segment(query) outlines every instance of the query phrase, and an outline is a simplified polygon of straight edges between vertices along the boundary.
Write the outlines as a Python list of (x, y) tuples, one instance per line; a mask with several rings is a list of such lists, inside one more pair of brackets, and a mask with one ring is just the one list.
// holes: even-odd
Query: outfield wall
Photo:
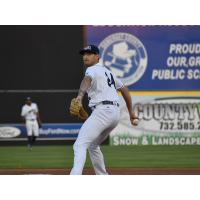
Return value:
[[(121, 119), (119, 124), (111, 134), (110, 143), (114, 145), (158, 145), (185, 145), (190, 144), (199, 145), (199, 131), (200, 75), (200, 26), (78, 26), (0, 26), (1, 41), (0, 52), (1, 77), (0, 84), (0, 123), (2, 127), (8, 127), (18, 123), (21, 127), (20, 113), (25, 97), (30, 96), (38, 103), (43, 123), (41, 131), (45, 131), (49, 123), (54, 133), (58, 133), (59, 137), (67, 140), (68, 135), (62, 136), (63, 131), (56, 132), (61, 123), (66, 124), (64, 132), (70, 129), (70, 123), (76, 124), (81, 122), (69, 115), (68, 109), (71, 98), (75, 96), (84, 73), (81, 58), (78, 54), (78, 50), (85, 44), (96, 44), (100, 49), (101, 57), (100, 61), (128, 86), (131, 92), (135, 110), (140, 119), (139, 127), (130, 127), (123, 100), (120, 98)], [(4, 140), (3, 135), (16, 134), (8, 129), (0, 128), (0, 140)], [(25, 137), (23, 125), (20, 134), (12, 139), (18, 139)], [(50, 140), (52, 135), (50, 131), (46, 138)], [(72, 138), (75, 139), (77, 135)]]
[(101, 63), (103, 64), (119, 77), (130, 90), (132, 95), (133, 107), (140, 120), (137, 128), (130, 125), (129, 118), (124, 101), (120, 96), (121, 112), (121, 117), (120, 122), (111, 134), (110, 139), (110, 145), (200, 145), (200, 139), (200, 75), (200, 26), (88, 26), (86, 30), (87, 40), (87, 44), (95, 44), (100, 48), (101, 56)]
[(67, 111), (69, 105), (70, 99), (76, 95), (78, 89), (83, 76), (83, 68), (81, 56), (78, 53), (79, 49), (83, 47), (83, 26), (0, 26), (0, 67), (1, 71), (0, 86), (0, 123), (21, 123), (21, 119), (20, 115), (22, 106), (25, 102), (25, 97), (30, 96), (38, 105), (40, 110), (42, 121), (45, 123), (71, 123), (78, 121), (71, 117)]
[[(43, 126), (40, 130), (40, 140), (75, 140), (78, 131), (75, 124), (83, 122), (69, 115), (69, 107), (71, 99), (76, 96), (79, 86), (83, 76), (83, 66), (81, 56), (77, 53), (83, 46), (83, 26), (0, 26), (0, 65), (1, 69), (0, 90), (0, 141), (12, 141), (10, 140), (21, 141), (26, 140), (26, 131), (21, 119), (21, 109), (25, 102), (25, 97), (30, 96), (38, 105)], [(72, 127), (70, 123), (75, 123)], [(76, 129), (76, 133), (73, 133), (74, 129)]]

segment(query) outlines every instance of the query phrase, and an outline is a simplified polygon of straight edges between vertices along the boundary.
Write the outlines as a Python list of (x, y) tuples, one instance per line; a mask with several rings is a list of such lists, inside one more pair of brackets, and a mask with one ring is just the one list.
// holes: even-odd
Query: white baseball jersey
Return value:
[(36, 120), (37, 118), (37, 116), (38, 108), (36, 103), (31, 103), (31, 104), (30, 106), (26, 104), (22, 107), (22, 109), (21, 116), (25, 117), (25, 120)]
[(121, 88), (124, 87), (123, 83), (109, 70), (105, 67), (98, 63), (90, 67), (88, 67), (85, 73), (85, 76), (88, 76), (92, 78), (91, 86), (87, 91), (89, 99), (89, 107), (91, 107), (98, 104), (103, 101), (117, 101), (117, 103), (119, 99), (116, 90)]

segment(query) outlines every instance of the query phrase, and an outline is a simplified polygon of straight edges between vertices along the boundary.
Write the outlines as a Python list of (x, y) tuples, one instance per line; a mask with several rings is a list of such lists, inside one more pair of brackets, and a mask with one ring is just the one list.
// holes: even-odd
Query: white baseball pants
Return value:
[(99, 175), (104, 175), (108, 174), (105, 168), (104, 158), (99, 146), (107, 137), (111, 131), (115, 128), (119, 121), (120, 115), (120, 110), (118, 106), (114, 105), (98, 105), (92, 113), (91, 115), (85, 122), (81, 128), (78, 136), (76, 142), (75, 142), (73, 147), (74, 151), (74, 164), (70, 174), (73, 175), (81, 175), (85, 164), (87, 152), (87, 148), (96, 174)]
[(32, 120), (34, 121), (30, 120), (26, 120), (26, 124), (27, 134), (29, 136), (34, 136), (38, 137), (39, 135), (39, 128), (37, 120)]

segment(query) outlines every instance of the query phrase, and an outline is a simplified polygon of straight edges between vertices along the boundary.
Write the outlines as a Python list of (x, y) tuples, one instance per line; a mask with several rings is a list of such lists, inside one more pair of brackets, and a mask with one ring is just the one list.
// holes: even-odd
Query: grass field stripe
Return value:
[[(102, 145), (101, 149), (104, 155), (104, 158), (106, 163), (106, 167), (111, 167), (152, 168), (200, 168), (200, 149), (198, 145), (188, 145), (178, 146), (174, 145), (170, 146), (169, 145), (161, 146), (160, 145), (154, 146), (150, 145), (146, 146), (110, 146)], [(33, 146), (33, 150), (31, 151), (28, 150), (26, 144), (21, 146), (0, 146), (0, 169), (29, 169), (38, 168), (40, 169), (71, 168), (73, 164), (73, 145), (43, 145)], [(93, 167), (88, 156), (86, 162), (86, 167)]]

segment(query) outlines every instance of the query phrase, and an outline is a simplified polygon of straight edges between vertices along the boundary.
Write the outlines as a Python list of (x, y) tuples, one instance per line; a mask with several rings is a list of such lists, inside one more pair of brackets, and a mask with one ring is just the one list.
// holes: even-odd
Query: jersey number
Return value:
[(112, 74), (110, 72), (110, 79), (106, 72), (105, 71), (105, 74), (107, 78), (107, 82), (109, 87), (111, 87), (113, 84), (116, 90), (115, 83), (115, 82)]

